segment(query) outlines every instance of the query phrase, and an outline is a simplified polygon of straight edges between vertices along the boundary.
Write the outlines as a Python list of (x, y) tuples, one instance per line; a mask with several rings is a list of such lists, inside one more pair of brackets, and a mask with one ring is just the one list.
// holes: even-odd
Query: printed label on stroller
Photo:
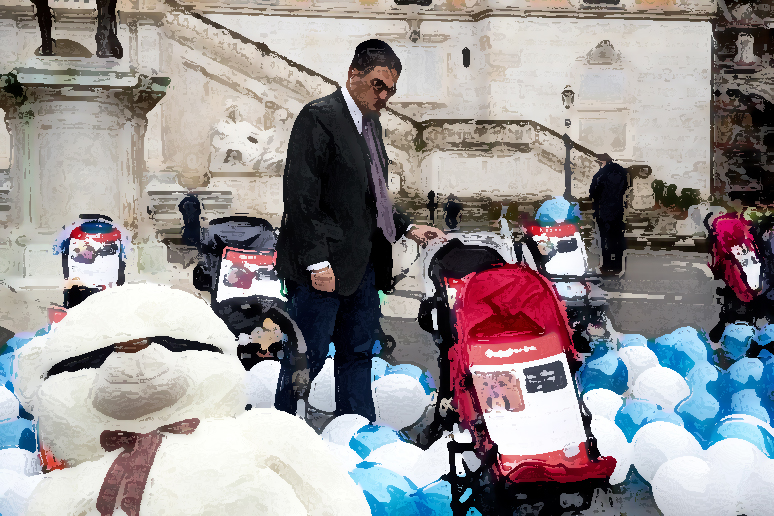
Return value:
[(526, 378), (526, 388), (528, 393), (546, 392), (550, 392), (565, 388), (567, 385), (567, 380), (562, 363), (559, 361), (539, 366), (524, 368), (524, 374)]
[(520, 381), (513, 372), (507, 371), (483, 372), (479, 371), (473, 373), (473, 380), (477, 395), (484, 413), (488, 413), (494, 410), (504, 410), (514, 412), (522, 411), (525, 407), (520, 382)]
[(754, 251), (753, 251), (743, 244), (731, 248), (733, 255), (741, 266), (745, 276), (747, 284), (752, 290), (758, 290), (760, 287), (760, 278), (761, 264)]
[(118, 243), (107, 240), (104, 234), (90, 235), (81, 232), (77, 237), (71, 237), (67, 264), (68, 268), (68, 279), (79, 278), (82, 285), (89, 287), (93, 287), (115, 285), (118, 281), (118, 276), (120, 265), (120, 255)]
[(222, 302), (229, 299), (257, 296), (284, 299), (281, 292), (281, 284), (274, 270), (275, 253), (263, 253), (230, 248), (228, 247), (224, 249), (219, 271), (216, 302)]

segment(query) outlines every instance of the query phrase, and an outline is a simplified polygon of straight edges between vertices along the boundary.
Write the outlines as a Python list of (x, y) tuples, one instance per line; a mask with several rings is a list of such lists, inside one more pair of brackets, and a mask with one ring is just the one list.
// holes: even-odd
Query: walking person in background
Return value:
[(624, 198), (628, 185), (628, 178), (627, 171), (620, 165), (614, 162), (608, 154), (598, 154), (596, 160), (600, 167), (599, 171), (594, 175), (590, 188), (590, 194), (593, 204), (594, 217), (597, 223), (600, 236), (602, 252), (602, 260), (601, 273), (606, 274), (618, 274), (622, 271), (623, 265), (622, 255), (625, 248), (624, 231)]
[[(408, 217), (394, 208), (386, 187), (388, 160), (383, 142), (379, 113), (394, 94), (401, 69), (400, 60), (385, 42), (369, 39), (357, 46), (345, 87), (304, 106), (296, 119), (289, 141), (284, 178), (284, 213), (277, 245), (277, 270), (287, 286), (290, 315), (297, 324), (305, 340), (309, 383), (322, 369), (331, 342), (335, 343), (336, 414), (359, 414), (372, 421), (376, 418), (371, 389), (371, 362), (374, 337), (379, 328), (380, 306), (378, 291), (392, 290), (392, 244), (404, 234), (421, 245), (434, 238), (443, 238), (443, 232), (430, 226), (410, 225)], [(298, 373), (304, 356), (289, 349), (284, 350), (275, 407), (293, 414), (304, 389)]]

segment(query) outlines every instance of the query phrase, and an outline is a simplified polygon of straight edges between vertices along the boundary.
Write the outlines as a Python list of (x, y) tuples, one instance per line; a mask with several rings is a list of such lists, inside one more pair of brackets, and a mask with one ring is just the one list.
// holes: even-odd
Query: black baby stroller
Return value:
[[(247, 370), (262, 360), (278, 358), (287, 339), (297, 339), (297, 331), (294, 324), (285, 311), (285, 300), (282, 284), (274, 269), (276, 236), (274, 228), (264, 219), (245, 216), (232, 216), (212, 220), (208, 228), (197, 231), (196, 220), (185, 220), (184, 241), (197, 247), (199, 251), (199, 262), (193, 273), (193, 282), (196, 289), (210, 293), (212, 309), (241, 340), (238, 349), (240, 359)], [(180, 207), (184, 214), (191, 213), (190, 205), (199, 202), (192, 195), (183, 200)], [(297, 349), (296, 343), (291, 343), (291, 349)]]

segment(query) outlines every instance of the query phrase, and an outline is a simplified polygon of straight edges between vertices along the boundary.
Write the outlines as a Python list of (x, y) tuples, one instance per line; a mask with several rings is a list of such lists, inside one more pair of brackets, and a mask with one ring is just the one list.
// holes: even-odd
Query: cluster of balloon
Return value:
[[(376, 356), (372, 359), (371, 382), (376, 418), (372, 425), (365, 417), (357, 415), (343, 415), (332, 419), (321, 433), (332, 453), (338, 457), (364, 492), (374, 514), (439, 515), (450, 514), (451, 485), (440, 478), (450, 470), (447, 439), (441, 439), (425, 450), (411, 443), (405, 430), (419, 421), (431, 407), (434, 400), (435, 384), (428, 372), (412, 364), (392, 365)], [(332, 344), (324, 367), (311, 383), (309, 405), (319, 411), (333, 413), (335, 409), (335, 389), (334, 364), (335, 348)]]
[[(703, 333), (687, 326), (651, 341), (640, 335), (619, 335), (615, 345), (600, 340), (578, 375), (578, 384), (585, 404), (593, 414), (592, 429), (602, 454), (614, 456), (619, 462), (610, 480), (613, 485), (625, 481), (631, 465), (652, 488), (658, 507), (664, 515), (735, 514), (757, 515), (770, 514), (774, 496), (774, 430), (770, 425), (774, 412), (774, 355), (763, 347), (774, 341), (774, 324), (758, 329), (739, 323), (726, 327), (720, 350), (713, 350)], [(753, 342), (762, 350), (755, 359), (747, 356)]]
[[(47, 327), (35, 333), (29, 332), (18, 333), (10, 339), (0, 349), (0, 450), (17, 448), (32, 453), (37, 453), (36, 429), (33, 416), (25, 411), (14, 394), (14, 353), (34, 338), (43, 338), (51, 328)], [(4, 467), (0, 462), (0, 468)]]
[(49, 330), (48, 326), (36, 333), (28, 332), (15, 334), (0, 350), (0, 514), (7, 515), (22, 514), (28, 498), (41, 478), (41, 461), (37, 450), (36, 427), (33, 417), (23, 409), (14, 393), (14, 352), (35, 338), (42, 338)]
[(369, 423), (364, 417), (357, 415), (342, 415), (332, 420), (323, 431), (322, 436), (335, 456), (339, 457), (357, 484), (361, 486), (374, 514), (397, 514), (415, 516), (425, 515), (442, 516), (450, 515), (451, 485), (440, 478), (449, 472), (448, 438), (442, 438), (425, 450), (405, 440), (401, 434), (393, 428)]

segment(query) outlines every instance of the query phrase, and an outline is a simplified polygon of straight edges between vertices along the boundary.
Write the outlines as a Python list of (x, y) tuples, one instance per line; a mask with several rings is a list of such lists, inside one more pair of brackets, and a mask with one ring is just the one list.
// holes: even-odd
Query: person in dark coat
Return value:
[[(380, 305), (378, 290), (392, 290), (392, 244), (404, 234), (421, 245), (433, 238), (443, 238), (443, 232), (430, 226), (411, 226), (408, 217), (393, 206), (386, 189), (388, 161), (383, 142), (379, 112), (395, 92), (401, 68), (400, 60), (385, 42), (370, 39), (357, 46), (348, 74), (347, 86), (302, 107), (290, 135), (284, 177), (284, 213), (277, 245), (277, 271), (287, 287), (290, 314), (304, 336), (310, 381), (322, 368), (332, 341), (335, 346), (336, 414), (359, 414), (373, 421), (375, 414), (371, 390), (371, 362), (374, 339), (379, 329)], [(294, 350), (287, 350), (283, 355), (275, 407), (294, 414), (300, 396), (293, 378), (300, 366)]]
[(601, 169), (593, 177), (590, 189), (590, 195), (593, 202), (594, 216), (597, 222), (600, 235), (603, 259), (601, 269), (603, 273), (621, 273), (623, 264), (622, 255), (625, 248), (624, 231), (624, 198), (628, 185), (628, 178), (627, 171), (620, 165), (614, 162), (608, 154), (600, 154), (596, 157)]

